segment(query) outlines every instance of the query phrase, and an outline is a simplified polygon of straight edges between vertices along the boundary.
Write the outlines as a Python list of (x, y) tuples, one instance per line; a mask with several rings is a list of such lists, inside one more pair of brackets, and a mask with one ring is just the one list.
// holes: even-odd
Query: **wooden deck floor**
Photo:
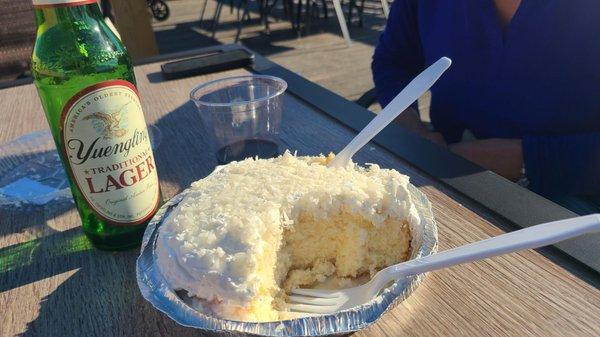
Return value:
[[(275, 18), (271, 17), (271, 35), (264, 35), (263, 26), (259, 23), (257, 11), (251, 12), (251, 21), (243, 26), (241, 39), (242, 43), (279, 64), (353, 101), (373, 86), (370, 68), (371, 56), (379, 35), (385, 24), (379, 1), (367, 0), (365, 7), (364, 22), (362, 29), (355, 21), (350, 30), (353, 41), (352, 47), (346, 47), (330, 1), (329, 4), (329, 20), (315, 20), (310, 33), (299, 38), (291, 28), (290, 21), (283, 19), (282, 8), (277, 8), (274, 12)], [(178, 0), (168, 2), (171, 10), (171, 16), (167, 21), (154, 23), (159, 50), (163, 53), (223, 43), (230, 43), (234, 41), (237, 25), (236, 12), (230, 13), (229, 0), (224, 7), (213, 39), (211, 35), (212, 17), (217, 4), (216, 0), (209, 0), (202, 25), (198, 25), (203, 0)]]

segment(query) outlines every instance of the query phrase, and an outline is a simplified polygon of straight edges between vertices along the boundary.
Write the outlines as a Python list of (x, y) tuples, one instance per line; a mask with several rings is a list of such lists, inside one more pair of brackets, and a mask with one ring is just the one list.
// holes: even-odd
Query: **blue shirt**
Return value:
[(452, 66), (433, 87), (430, 113), (433, 126), (450, 143), (459, 142), (463, 133), (467, 128), (478, 138), (522, 138), (525, 167), (533, 190), (546, 195), (559, 195), (564, 194), (587, 195), (600, 193), (600, 0), (523, 0), (511, 21), (504, 27), (500, 22), (492, 0), (395, 0), (385, 30), (381, 36), (373, 57), (372, 70), (380, 104), (385, 105), (417, 74), (442, 56), (449, 56), (453, 61)]

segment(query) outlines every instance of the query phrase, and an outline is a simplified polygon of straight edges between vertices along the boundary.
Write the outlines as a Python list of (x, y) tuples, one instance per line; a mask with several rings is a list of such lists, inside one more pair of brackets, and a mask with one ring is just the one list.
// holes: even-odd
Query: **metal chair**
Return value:
[[(342, 33), (347, 45), (351, 47), (351, 38), (348, 29), (348, 25), (352, 19), (352, 14), (353, 10), (356, 6), (356, 0), (350, 0), (349, 7), (348, 24), (346, 24), (344, 13), (343, 13), (341, 0), (332, 0), (336, 14)], [(380, 0), (381, 2), (383, 13), (386, 19), (388, 18), (389, 14), (389, 6), (387, 0)], [(362, 27), (362, 17), (364, 8), (364, 4), (365, 0), (362, 0), (361, 5), (359, 9), (360, 19), (360, 24)]]
[(357, 103), (357, 104), (367, 109), (377, 101), (376, 90), (374, 87), (366, 92), (354, 102)]
[[(250, 0), (239, 0), (236, 5), (233, 0), (229, 0), (230, 13), (233, 13), (234, 8), (237, 7), (237, 14), (238, 26), (236, 34), (235, 41), (239, 41), (244, 22), (250, 19)], [(268, 34), (270, 31), (268, 16), (272, 9), (276, 4), (277, 0), (273, 4), (269, 5), (267, 0), (257, 0), (261, 20), (265, 26), (265, 30)], [(217, 0), (217, 5), (212, 19), (211, 30), (211, 38), (215, 38), (217, 28), (225, 0)], [(200, 13), (199, 21), (199, 25), (202, 25), (207, 6), (208, 0), (204, 0)]]

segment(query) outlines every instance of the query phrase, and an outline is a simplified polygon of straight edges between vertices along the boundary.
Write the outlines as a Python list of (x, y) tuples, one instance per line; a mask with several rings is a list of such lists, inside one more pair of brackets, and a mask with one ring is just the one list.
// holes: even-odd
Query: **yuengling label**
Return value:
[(86, 88), (74, 96), (64, 107), (61, 118), (61, 129), (62, 146), (74, 181), (78, 186), (89, 205), (99, 217), (116, 224), (135, 224), (144, 222), (153, 215), (159, 203), (159, 186), (155, 163), (148, 133), (139, 99), (135, 88), (131, 83), (121, 80), (113, 80), (96, 84)]

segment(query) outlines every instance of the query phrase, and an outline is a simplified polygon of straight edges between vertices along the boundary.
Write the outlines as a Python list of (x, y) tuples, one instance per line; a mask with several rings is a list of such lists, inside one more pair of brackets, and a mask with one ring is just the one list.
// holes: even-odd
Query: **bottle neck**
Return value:
[(69, 23), (78, 21), (103, 20), (103, 16), (96, 1), (86, 0), (82, 1), (64, 0), (34, 0), (33, 2), (35, 11), (36, 21), (38, 29), (38, 34), (42, 31), (64, 22)]

